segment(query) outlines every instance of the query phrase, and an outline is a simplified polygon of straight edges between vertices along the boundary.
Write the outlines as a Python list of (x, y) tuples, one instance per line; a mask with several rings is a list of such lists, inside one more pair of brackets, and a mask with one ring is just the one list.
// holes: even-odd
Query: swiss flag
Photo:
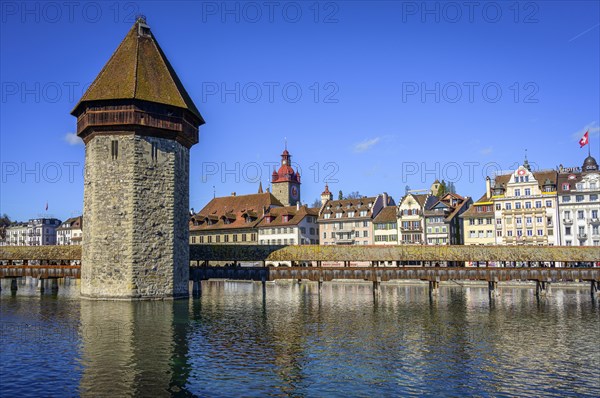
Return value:
[(46, 202), (45, 209), (47, 212), (48, 208), (48, 202)]
[(589, 144), (589, 131), (586, 131), (586, 132), (580, 140), (579, 139), (580, 148), (584, 147), (584, 146)]

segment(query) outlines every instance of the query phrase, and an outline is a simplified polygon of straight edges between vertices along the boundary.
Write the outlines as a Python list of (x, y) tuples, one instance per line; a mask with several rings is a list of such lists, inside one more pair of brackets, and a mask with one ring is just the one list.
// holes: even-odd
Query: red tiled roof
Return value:
[[(257, 226), (263, 216), (263, 211), (275, 207), (282, 207), (282, 205), (272, 194), (268, 193), (213, 198), (205, 207), (192, 217), (190, 224), (190, 231), (247, 228), (251, 228)], [(209, 224), (207, 220), (211, 220), (213, 222)], [(247, 217), (251, 217), (249, 223)], [(198, 224), (194, 226), (194, 221)]]
[[(292, 226), (297, 225), (307, 216), (312, 216), (317, 217), (318, 215), (319, 209), (315, 208), (309, 208), (305, 206), (301, 206), (299, 210), (294, 206), (288, 206), (286, 207), (274, 208), (270, 210), (268, 214), (259, 222), (258, 227)], [(284, 215), (289, 217), (289, 221), (284, 221)], [(272, 220), (269, 223), (268, 219)]]

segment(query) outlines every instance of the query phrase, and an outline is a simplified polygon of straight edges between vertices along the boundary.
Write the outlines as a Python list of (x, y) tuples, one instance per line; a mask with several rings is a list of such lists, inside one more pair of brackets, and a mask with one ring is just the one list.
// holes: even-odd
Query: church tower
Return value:
[(300, 202), (300, 174), (294, 171), (291, 165), (291, 156), (286, 147), (281, 156), (281, 164), (278, 171), (273, 171), (272, 178), (272, 194), (285, 206), (293, 206)]
[(81, 297), (100, 299), (162, 299), (187, 297), (189, 274), (188, 214), (189, 208), (189, 150), (198, 140), (198, 128), (205, 122), (157, 42), (144, 18), (140, 16), (71, 113), (77, 118), (77, 134), (85, 142), (84, 219), (81, 277)]

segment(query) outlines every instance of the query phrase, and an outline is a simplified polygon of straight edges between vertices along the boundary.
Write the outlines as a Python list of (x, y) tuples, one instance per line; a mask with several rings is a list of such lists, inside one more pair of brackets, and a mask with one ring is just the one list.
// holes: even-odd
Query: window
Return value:
[(563, 203), (567, 203), (570, 202), (570, 197), (568, 196), (562, 196), (562, 201)]
[(340, 212), (341, 213), (336, 213), (336, 218), (341, 218), (342, 217), (342, 213)]
[(363, 231), (363, 237), (368, 237), (369, 235), (369, 231), (365, 231), (367, 230)]
[(515, 189), (514, 192), (514, 196), (518, 196), (516, 197), (520, 196), (521, 192), (520, 189)]
[(537, 235), (539, 236), (543, 236), (543, 231), (542, 229), (538, 229), (537, 231)]
[(542, 202), (540, 201), (536, 201), (535, 203), (535, 207), (537, 208), (541, 208), (542, 206)]
[(363, 227), (368, 227), (368, 221), (363, 221)]
[(551, 208), (552, 206), (552, 201), (550, 200), (546, 200), (546, 207)]
[(582, 183), (577, 183), (576, 185), (576, 189), (578, 190), (582, 190), (584, 188), (584, 184)]
[(327, 233), (325, 232), (323, 232), (323, 238), (326, 239), (327, 237)]
[(116, 140), (111, 140), (111, 158), (112, 160), (116, 160), (118, 157), (118, 141)]
[(536, 223), (541, 224), (543, 222), (543, 218), (541, 217), (536, 217)]
[(572, 246), (572, 241), (568, 240), (565, 241), (566, 246)]
[(565, 210), (564, 215), (565, 220), (570, 220), (571, 218), (571, 213), (570, 211), (566, 211)]
[(584, 212), (583, 210), (579, 210), (577, 213), (577, 217), (579, 220), (584, 219)]
[(531, 196), (531, 190), (530, 188), (526, 188), (525, 191), (525, 196)]
[(527, 236), (533, 236), (533, 230), (529, 229), (528, 228), (526, 232)]
[(598, 210), (592, 210), (591, 213), (591, 218), (594, 219), (598, 219)]
[(505, 206), (506, 210), (511, 210), (512, 208), (510, 201), (508, 204), (507, 202)]
[(361, 212), (360, 210), (360, 215), (361, 217), (365, 217), (367, 215), (367, 211), (366, 210), (362, 210)]
[(576, 195), (576, 202), (583, 202), (584, 200), (584, 195)]
[(563, 183), (562, 188), (563, 191), (567, 191), (570, 190), (570, 184), (568, 183)]
[(590, 201), (596, 201), (598, 200), (598, 196), (597, 194), (593, 194), (591, 195), (590, 196)]
[(475, 220), (473, 219), (469, 219), (469, 225), (475, 225)]
[(516, 222), (517, 225), (521, 225), (522, 223), (522, 219), (521, 217), (517, 217), (515, 218)]
[(192, 238), (192, 243), (195, 244), (196, 242), (196, 238), (194, 235)]
[(521, 204), (520, 202), (516, 202), (515, 205), (515, 209), (521, 209)]
[(501, 210), (501, 204), (497, 203), (499, 204), (496, 204), (496, 210)]
[(525, 202), (525, 208), (529, 209), (532, 208), (531, 203), (532, 202)]

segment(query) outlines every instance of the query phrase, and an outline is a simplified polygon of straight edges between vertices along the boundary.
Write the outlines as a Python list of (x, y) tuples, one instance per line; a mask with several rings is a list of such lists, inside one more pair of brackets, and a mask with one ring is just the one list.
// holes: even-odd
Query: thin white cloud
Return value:
[(591, 31), (599, 26), (600, 26), (600, 23), (598, 23), (593, 26), (580, 33), (569, 40), (569, 42), (571, 42), (577, 39), (582, 36)]
[(583, 136), (585, 132), (589, 132), (589, 135), (593, 137), (599, 137), (600, 135), (600, 126), (597, 121), (594, 121), (589, 123), (585, 126), (573, 133), (572, 136), (573, 140), (579, 141)]
[(75, 134), (77, 133), (68, 133), (64, 136), (64, 140), (70, 145), (82, 145), (83, 143), (83, 141)]
[(365, 140), (354, 145), (354, 152), (355, 152), (359, 153), (364, 152), (370, 149), (375, 145), (381, 141), (381, 137), (376, 137), (374, 138)]
[(492, 146), (483, 148), (480, 150), (480, 154), (484, 155), (488, 155), (492, 153), (493, 152), (493, 148), (491, 147)]

